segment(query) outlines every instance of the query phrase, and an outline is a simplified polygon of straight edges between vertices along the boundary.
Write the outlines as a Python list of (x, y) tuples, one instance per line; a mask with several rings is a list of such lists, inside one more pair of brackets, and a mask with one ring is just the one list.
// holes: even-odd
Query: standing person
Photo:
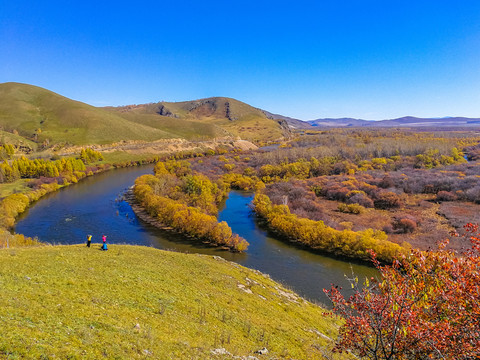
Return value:
[(92, 235), (87, 235), (87, 247), (90, 247), (91, 243)]
[(106, 237), (107, 239), (106, 235), (103, 235), (102, 238), (103, 242), (102, 249), (103, 250), (105, 251), (108, 250), (106, 240)]

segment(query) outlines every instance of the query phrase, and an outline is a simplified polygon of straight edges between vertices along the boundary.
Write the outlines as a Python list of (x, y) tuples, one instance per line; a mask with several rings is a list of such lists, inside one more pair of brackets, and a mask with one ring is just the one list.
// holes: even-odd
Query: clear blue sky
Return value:
[(214, 96), (232, 97), (269, 111), (306, 120), (327, 117), (351, 117), (371, 119), (393, 118), (408, 115), (427, 117), (458, 116), (480, 117), (480, 1), (362, 0), (273, 1), (251, 0), (185, 1), (44, 1), (0, 0), (0, 82), (16, 81), (41, 86), (71, 98), (97, 106), (135, 104), (160, 101), (182, 101)]

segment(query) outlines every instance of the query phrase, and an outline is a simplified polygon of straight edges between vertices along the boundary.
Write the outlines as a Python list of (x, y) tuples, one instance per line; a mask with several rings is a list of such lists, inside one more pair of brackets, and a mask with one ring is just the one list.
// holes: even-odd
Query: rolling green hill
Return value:
[(45, 145), (64, 143), (77, 145), (110, 143), (128, 139), (146, 141), (171, 137), (169, 133), (158, 129), (154, 129), (145, 125), (133, 123), (113, 113), (76, 101), (69, 99), (47, 90), (35, 86), (15, 83), (0, 84), (0, 124), (4, 131), (17, 133), (23, 137), (41, 144), (46, 141)]
[[(48, 246), (0, 250), (0, 325), (2, 329), (0, 340), (0, 358), (34, 358), (91, 359), (106, 358), (127, 359), (144, 358), (167, 359), (234, 359), (246, 359), (249, 355), (264, 359), (292, 358), (297, 359), (321, 359), (323, 351), (332, 344), (328, 339), (336, 336), (336, 320), (324, 314), (325, 310), (304, 300), (260, 273), (226, 261), (218, 257), (170, 252), (140, 246), (110, 245), (107, 252), (99, 251), (100, 244), (93, 244), (91, 249), (84, 246)], [(269, 354), (261, 355), (253, 353), (266, 346)]]
[(266, 141), (277, 140), (282, 138), (289, 133), (288, 125), (282, 120), (274, 120), (270, 118), (261, 110), (234, 99), (222, 97), (213, 97), (194, 101), (176, 102), (163, 102), (133, 106), (128, 106), (109, 109), (118, 113), (122, 116), (126, 116), (127, 114), (163, 116), (172, 119), (184, 119), (193, 122), (218, 126), (232, 134), (246, 140), (255, 141)]
[(191, 140), (207, 140), (222, 137), (239, 137), (243, 139), (262, 141), (281, 138), (285, 130), (278, 121), (269, 119), (259, 110), (233, 99), (215, 98), (179, 103), (163, 103), (134, 106), (99, 108), (72, 100), (45, 89), (31, 85), (16, 83), (1, 83), (0, 88), (0, 136), (7, 142), (7, 138), (31, 148), (47, 148), (57, 145), (111, 144), (124, 140), (147, 142), (161, 139), (180, 138)]

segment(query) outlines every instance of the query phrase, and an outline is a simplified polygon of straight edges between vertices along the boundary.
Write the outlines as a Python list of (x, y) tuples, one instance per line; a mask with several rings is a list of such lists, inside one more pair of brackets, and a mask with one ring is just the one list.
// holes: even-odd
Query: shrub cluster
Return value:
[(468, 160), (472, 161), (476, 161), (480, 160), (480, 144), (475, 144), (477, 145), (470, 146), (465, 149), (465, 152)]
[(322, 220), (330, 226), (336, 226), (336, 225), (325, 212), (321, 204), (317, 203), (315, 194), (304, 186), (303, 182), (298, 180), (292, 180), (288, 181), (283, 181), (269, 185), (265, 189), (265, 193), (274, 205), (286, 205), (292, 213), (301, 218), (306, 218), (314, 220)]
[(0, 160), (4, 160), (11, 159), (15, 152), (15, 148), (13, 145), (9, 144), (2, 144), (4, 145), (0, 145)]
[(439, 201), (454, 201), (458, 199), (457, 195), (455, 193), (448, 191), (442, 191), (444, 190), (437, 192), (436, 200)]
[(342, 204), (339, 204), (338, 209), (340, 212), (347, 213), (356, 214), (360, 214), (366, 209), (362, 206), (354, 203), (350, 204), (341, 203)]
[(196, 207), (208, 214), (217, 214), (218, 210), (218, 205), (225, 197), (227, 193), (227, 189), (225, 183), (221, 182), (216, 183), (212, 181), (204, 175), (197, 173), (193, 173), (190, 168), (190, 163), (186, 161), (169, 160), (165, 162), (158, 162), (155, 166), (154, 170), (156, 182), (152, 184), (156, 195), (164, 196), (183, 203), (189, 206)]
[(414, 249), (408, 257), (400, 258), (391, 265), (381, 266), (372, 252), (373, 263), (380, 273), (380, 278), (366, 279), (363, 284), (356, 278), (350, 280), (353, 293), (347, 300), (340, 292), (338, 286), (334, 286), (329, 290), (324, 290), (333, 303), (333, 311), (344, 318), (334, 350), (339, 352), (348, 351), (356, 358), (381, 359), (480, 359), (480, 308), (478, 304), (480, 300), (480, 237), (478, 225), (467, 224), (465, 239), (470, 240), (471, 246), (460, 256), (456, 252), (445, 250), (448, 240), (441, 243), (437, 250), (423, 252)]
[(367, 174), (360, 174), (353, 176), (334, 176), (311, 179), (309, 182), (311, 188), (317, 196), (325, 196), (327, 199), (340, 201), (351, 205), (356, 204), (363, 207), (368, 208), (374, 207), (380, 209), (388, 209), (401, 207), (403, 203), (402, 197), (394, 192), (381, 188), (391, 180), (384, 177), (381, 179), (375, 178)]
[(252, 177), (237, 173), (229, 173), (222, 176), (222, 181), (227, 184), (233, 189), (249, 191), (254, 190), (261, 188), (265, 186), (262, 181), (257, 178), (256, 176), (252, 176)]

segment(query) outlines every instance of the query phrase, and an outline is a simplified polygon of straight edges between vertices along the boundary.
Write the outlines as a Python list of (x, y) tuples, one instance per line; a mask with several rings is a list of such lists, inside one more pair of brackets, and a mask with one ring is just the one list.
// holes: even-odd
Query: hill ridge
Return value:
[(0, 83), (0, 135), (10, 138), (14, 135), (18, 135), (21, 141), (33, 148), (45, 149), (62, 147), (68, 145), (102, 145), (126, 140), (150, 142), (161, 139), (180, 138), (194, 141), (228, 137), (237, 138), (258, 142), (283, 139), (289, 132), (288, 127), (280, 122), (269, 119), (258, 109), (234, 99), (226, 97), (216, 97), (173, 103), (163, 102), (115, 107), (96, 107), (64, 96), (38, 86), (14, 82)]

